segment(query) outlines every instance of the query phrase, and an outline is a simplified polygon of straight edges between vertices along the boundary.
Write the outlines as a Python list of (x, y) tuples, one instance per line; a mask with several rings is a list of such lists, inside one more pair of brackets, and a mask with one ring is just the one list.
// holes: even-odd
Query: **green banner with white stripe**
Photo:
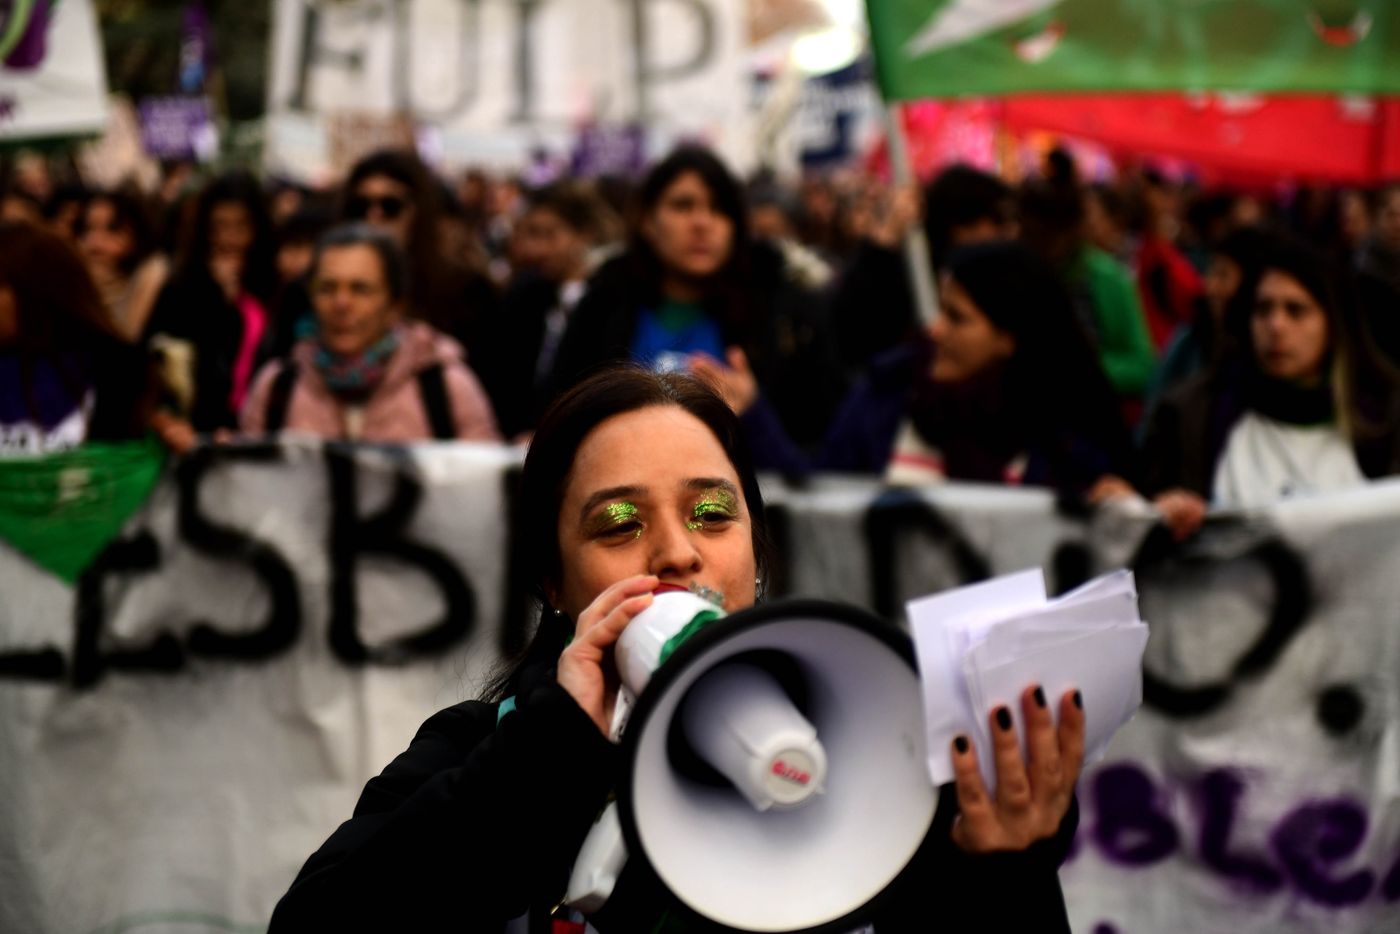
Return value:
[(890, 100), (1043, 92), (1101, 91), (1226, 90), (1266, 92), (1400, 93), (1400, 4), (1394, 0), (866, 0), (881, 91)]

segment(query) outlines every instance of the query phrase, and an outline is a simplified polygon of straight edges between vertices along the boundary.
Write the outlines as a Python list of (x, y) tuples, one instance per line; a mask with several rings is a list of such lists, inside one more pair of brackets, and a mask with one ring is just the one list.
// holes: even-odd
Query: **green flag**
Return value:
[(89, 444), (72, 451), (38, 457), (0, 458), (0, 539), (67, 582), (75, 583), (84, 569), (120, 530), (130, 516), (144, 504), (159, 478), (166, 454), (157, 442), (118, 444)]
[(886, 100), (1004, 94), (1028, 92), (1210, 90), (1342, 93), (1400, 93), (1400, 3), (1395, 0), (866, 0), (878, 77)]

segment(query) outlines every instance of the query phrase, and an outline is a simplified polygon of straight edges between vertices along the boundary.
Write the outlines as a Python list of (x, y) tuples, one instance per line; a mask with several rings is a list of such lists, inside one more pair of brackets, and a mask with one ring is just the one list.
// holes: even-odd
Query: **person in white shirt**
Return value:
[(1209, 506), (1255, 507), (1289, 497), (1352, 487), (1400, 471), (1400, 377), (1378, 356), (1347, 298), (1349, 284), (1315, 251), (1296, 241), (1278, 239), (1269, 246), (1256, 276), (1241, 288), (1225, 322), (1234, 347), (1209, 372), (1187, 382), (1164, 398), (1147, 432), (1144, 450), (1145, 485), (1172, 531), (1181, 538), (1198, 528)]

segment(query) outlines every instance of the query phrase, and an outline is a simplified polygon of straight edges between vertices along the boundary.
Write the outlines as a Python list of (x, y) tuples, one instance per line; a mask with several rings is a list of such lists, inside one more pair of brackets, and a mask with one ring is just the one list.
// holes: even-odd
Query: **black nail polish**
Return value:
[(1083, 706), (1082, 695), (1080, 691), (1076, 690), (1073, 696), (1073, 701), (1076, 707), (1082, 710)]
[(997, 708), (995, 716), (999, 729), (1006, 730), (1012, 729), (1012, 718), (1009, 709), (1004, 706)]
[(1037, 707), (1044, 709), (1046, 706), (1046, 699), (1042, 687), (1037, 686), (1033, 693), (1033, 699)]
[(969, 742), (965, 735), (957, 735), (954, 740), (954, 745), (957, 753), (964, 754), (969, 750)]

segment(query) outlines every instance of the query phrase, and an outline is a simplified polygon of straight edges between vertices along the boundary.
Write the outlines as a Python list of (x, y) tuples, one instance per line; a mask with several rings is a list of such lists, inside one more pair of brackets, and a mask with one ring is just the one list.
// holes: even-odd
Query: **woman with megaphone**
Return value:
[[(543, 611), (533, 643), (488, 688), (483, 698), (442, 710), (424, 724), (408, 749), (367, 785), (354, 813), (308, 861), (272, 917), (271, 931), (353, 930), (562, 932), (586, 930), (584, 920), (561, 905), (574, 861), (620, 779), (623, 750), (608, 738), (619, 688), (611, 649), (630, 623), (669, 590), (697, 589), (727, 612), (744, 611), (759, 599), (769, 558), (762, 499), (737, 420), (725, 402), (693, 377), (621, 368), (598, 373), (562, 396), (543, 417), (527, 455), (522, 482), (519, 559), (528, 567)], [(1057, 872), (1078, 823), (1073, 791), (1082, 760), (1084, 719), (1076, 691), (1059, 699), (1058, 728), (1042, 689), (1032, 684), (1022, 696), (1027, 756), (1023, 757), (1009, 710), (991, 712), (992, 750), (977, 750), (961, 735), (951, 747), (956, 786), (944, 788), (918, 852), (858, 920), (801, 928), (835, 932), (872, 924), (876, 932), (996, 930), (1068, 931)], [(601, 933), (728, 930), (677, 898), (643, 859), (629, 859), (605, 905), (585, 923)], [(996, 793), (990, 795), (979, 772), (978, 752), (995, 757)], [(845, 869), (837, 864), (819, 885), (839, 885)]]

